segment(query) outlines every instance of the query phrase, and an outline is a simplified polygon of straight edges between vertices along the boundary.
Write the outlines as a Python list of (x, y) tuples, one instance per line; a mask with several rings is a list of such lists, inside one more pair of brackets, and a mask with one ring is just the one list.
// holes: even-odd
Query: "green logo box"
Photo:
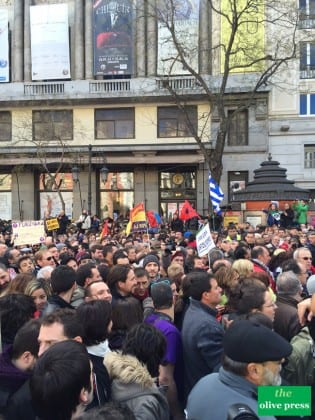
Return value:
[(260, 386), (258, 389), (258, 416), (266, 416), (270, 415), (275, 416), (311, 416), (311, 386)]

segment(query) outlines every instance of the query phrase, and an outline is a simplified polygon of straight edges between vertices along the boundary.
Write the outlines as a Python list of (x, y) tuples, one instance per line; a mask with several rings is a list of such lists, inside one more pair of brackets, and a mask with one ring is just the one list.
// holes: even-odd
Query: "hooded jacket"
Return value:
[(113, 400), (127, 405), (134, 414), (137, 420), (169, 420), (169, 413), (168, 404), (166, 398), (155, 384), (153, 379), (144, 365), (134, 356), (111, 352), (105, 355), (104, 363), (107, 370), (112, 381), (111, 391)]

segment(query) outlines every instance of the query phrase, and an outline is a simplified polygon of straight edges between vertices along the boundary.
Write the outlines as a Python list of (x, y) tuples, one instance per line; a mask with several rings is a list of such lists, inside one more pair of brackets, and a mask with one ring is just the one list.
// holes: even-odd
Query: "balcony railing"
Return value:
[(156, 82), (158, 90), (163, 89), (167, 89), (168, 87), (172, 90), (193, 89), (197, 86), (196, 79), (193, 77), (180, 77), (176, 78), (165, 78), (157, 79)]
[(301, 67), (300, 68), (300, 79), (311, 79), (315, 78), (315, 66), (313, 65), (305, 65)]
[(34, 96), (43, 95), (58, 95), (63, 94), (65, 90), (64, 85), (64, 83), (57, 83), (53, 82), (55, 83), (30, 83), (32, 84), (25, 83), (24, 86), (24, 95)]
[(310, 29), (315, 28), (315, 14), (310, 14), (308, 15), (304, 13), (300, 13), (299, 17), (299, 21), (298, 25), (299, 29)]
[(89, 92), (92, 93), (115, 92), (129, 92), (130, 90), (130, 80), (110, 80), (108, 81), (94, 81), (89, 83)]

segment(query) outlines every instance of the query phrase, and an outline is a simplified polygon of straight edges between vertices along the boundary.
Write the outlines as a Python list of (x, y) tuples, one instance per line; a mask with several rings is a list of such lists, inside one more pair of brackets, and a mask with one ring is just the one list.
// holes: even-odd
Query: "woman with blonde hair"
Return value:
[(252, 262), (248, 259), (239, 259), (235, 261), (234, 261), (232, 265), (232, 268), (236, 271), (237, 271), (240, 277), (244, 278), (250, 276), (253, 272), (254, 266)]
[(43, 279), (33, 279), (27, 286), (25, 290), (25, 294), (32, 297), (36, 306), (36, 310), (38, 313), (39, 318), (42, 314), (48, 303), (47, 300), (51, 293), (48, 283)]

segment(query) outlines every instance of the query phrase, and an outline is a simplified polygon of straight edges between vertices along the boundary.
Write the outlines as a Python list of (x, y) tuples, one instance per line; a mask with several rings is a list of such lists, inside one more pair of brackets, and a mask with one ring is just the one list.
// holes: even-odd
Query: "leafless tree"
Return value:
[[(269, 0), (201, 0), (202, 13), (208, 13), (211, 41), (205, 46), (200, 39), (193, 45), (187, 26), (180, 25), (193, 10), (194, 4), (200, 2), (192, 0), (148, 0), (151, 10), (158, 22), (159, 28), (163, 28), (164, 57), (165, 71), (162, 83), (171, 95), (175, 104), (185, 113), (187, 123), (192, 134), (204, 156), (205, 161), (215, 180), (219, 183), (223, 168), (222, 160), (227, 138), (231, 124), (238, 114), (254, 105), (260, 94), (265, 91), (267, 94), (280, 72), (288, 68), (290, 62), (297, 57), (297, 43), (298, 15), (295, 2), (291, 1), (285, 2)], [(171, 82), (179, 63), (185, 74), (193, 77), (198, 88), (209, 107), (209, 115), (203, 115), (203, 120), (198, 122), (199, 128), (190, 119), (185, 107), (190, 99)], [(209, 60), (209, 74), (201, 73), (195, 63), (198, 55), (206, 53)], [(232, 91), (233, 79), (237, 79), (244, 88), (243, 95), (238, 94), (238, 101)], [(216, 127), (216, 132), (211, 134), (206, 128), (211, 120), (215, 120), (218, 124), (211, 124), (211, 128)], [(232, 96), (234, 99), (232, 111), (228, 112), (228, 106)], [(168, 47), (169, 55), (164, 54)]]

